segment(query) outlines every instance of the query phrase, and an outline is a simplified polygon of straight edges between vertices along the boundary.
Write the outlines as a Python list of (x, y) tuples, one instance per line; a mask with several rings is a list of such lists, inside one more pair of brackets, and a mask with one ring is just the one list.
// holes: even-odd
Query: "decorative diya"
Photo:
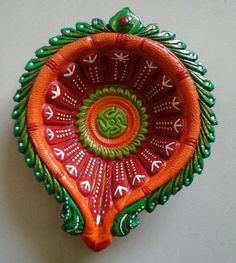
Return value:
[(212, 107), (215, 101), (211, 93), (214, 86), (205, 76), (206, 68), (197, 61), (197, 55), (186, 49), (184, 42), (175, 39), (173, 32), (161, 31), (157, 24), (143, 25), (138, 17), (131, 12), (128, 8), (124, 8), (111, 18), (107, 25), (102, 19), (93, 19), (91, 23), (77, 23), (75, 28), (65, 28), (61, 30), (62, 35), (51, 38), (48, 46), (43, 46), (35, 52), (36, 56), (25, 65), (26, 72), (20, 78), (21, 87), (13, 97), (17, 104), (12, 114), (15, 120), (14, 133), (19, 138), (18, 145), (19, 151), (25, 154), (25, 161), (29, 167), (33, 167), (36, 179), (43, 182), (48, 193), (54, 195), (57, 201), (64, 203), (61, 216), (64, 223), (61, 229), (73, 235), (80, 234), (89, 247), (96, 251), (106, 248), (112, 241), (113, 236), (126, 236), (139, 222), (137, 216), (143, 209), (151, 213), (158, 204), (163, 205), (172, 194), (176, 194), (182, 187), (190, 185), (196, 173), (201, 174), (203, 167), (203, 159), (210, 155), (210, 143), (214, 141), (214, 127), (217, 123)]

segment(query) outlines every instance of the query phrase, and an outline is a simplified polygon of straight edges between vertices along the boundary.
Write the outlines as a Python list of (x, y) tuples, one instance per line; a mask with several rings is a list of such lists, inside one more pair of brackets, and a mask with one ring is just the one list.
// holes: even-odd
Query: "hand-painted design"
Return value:
[(81, 58), (80, 63), (82, 66), (87, 77), (92, 85), (97, 86), (102, 84), (104, 79), (103, 67), (102, 63), (101, 56), (97, 51), (91, 51), (88, 53), (83, 55), (83, 58)]
[(88, 59), (84, 58), (83, 61), (84, 62), (91, 64), (93, 64), (97, 58), (97, 54), (95, 54), (93, 58), (91, 54), (91, 57), (89, 54)]
[[(103, 190), (104, 186), (107, 182), (106, 178), (106, 163), (102, 161), (99, 163), (99, 167), (97, 170), (95, 186), (94, 187), (90, 197), (89, 198), (90, 208), (92, 212), (94, 218), (97, 225), (101, 224), (104, 216), (105, 216), (105, 213), (106, 209), (105, 209), (103, 201), (103, 197), (105, 194)], [(100, 200), (103, 202), (98, 202), (98, 200)], [(110, 196), (107, 197), (110, 199), (111, 202)]]
[(88, 159), (89, 157), (87, 152), (83, 149), (77, 152), (69, 159), (65, 162), (65, 167), (69, 174), (73, 179), (78, 179), (78, 176), (81, 170)]
[(137, 151), (137, 155), (138, 157), (141, 161), (143, 165), (149, 174), (152, 175), (157, 173), (163, 167), (164, 163), (163, 159), (150, 150), (151, 149), (145, 148), (141, 148)]
[(82, 169), (79, 176), (79, 180), (77, 180), (77, 183), (78, 187), (82, 193), (86, 196), (88, 196), (90, 193), (92, 189), (93, 182), (95, 177), (95, 172), (98, 168), (98, 163), (96, 159), (92, 157), (90, 157), (87, 161), (85, 165), (84, 164), (84, 169)]
[(171, 114), (180, 113), (182, 110), (182, 103), (180, 98), (178, 98), (180, 97), (175, 95), (173, 96), (165, 97), (162, 99), (157, 102), (159, 103), (154, 104), (152, 109), (156, 115), (167, 115)]
[(158, 72), (159, 68), (158, 67), (152, 59), (142, 58), (138, 65), (138, 68), (136, 72), (132, 78), (130, 82), (130, 86), (131, 86), (137, 91), (142, 93), (143, 88), (144, 88), (154, 74)]
[[(20, 79), (21, 88), (16, 92), (14, 99), (17, 103), (11, 115), (15, 119), (14, 132), (15, 136), (19, 137), (18, 144), (19, 152), (24, 153), (27, 165), (34, 168), (34, 173), (37, 179), (44, 182), (45, 187), (49, 194), (53, 194), (58, 202), (65, 202), (61, 213), (64, 223), (63, 230), (71, 234), (80, 234), (84, 229), (84, 219), (76, 204), (64, 188), (50, 172), (39, 156), (32, 142), (29, 132), (39, 128), (38, 123), (27, 123), (26, 114), (31, 89), (41, 69), (46, 63), (49, 68), (56, 72), (58, 67), (50, 58), (63, 46), (86, 36), (103, 32), (119, 32), (132, 34), (159, 42), (177, 56), (187, 69), (196, 87), (199, 97), (201, 127), (199, 139), (193, 155), (182, 170), (177, 175), (151, 194), (145, 190), (147, 196), (124, 209), (116, 218), (113, 225), (113, 235), (122, 236), (128, 234), (130, 230), (138, 225), (138, 213), (145, 209), (150, 212), (159, 204), (164, 204), (169, 198), (171, 194), (176, 194), (182, 187), (190, 185), (194, 177), (194, 173), (200, 174), (203, 169), (204, 159), (210, 155), (211, 148), (210, 143), (215, 141), (215, 131), (214, 127), (217, 123), (215, 115), (211, 108), (214, 106), (215, 100), (211, 93), (215, 86), (205, 76), (206, 68), (197, 61), (197, 55), (193, 52), (186, 49), (186, 45), (181, 41), (175, 39), (175, 34), (167, 31), (161, 31), (157, 24), (143, 25), (138, 17), (126, 7), (111, 18), (108, 25), (100, 19), (93, 19), (91, 23), (77, 23), (75, 28), (66, 28), (61, 31), (62, 35), (54, 37), (49, 40), (50, 45), (41, 47), (35, 52), (36, 57), (28, 62), (25, 68), (27, 72), (22, 75)], [(80, 105), (76, 95), (75, 89), (66, 90), (69, 98), (65, 95), (65, 87), (70, 86), (60, 78), (52, 84), (46, 98), (46, 103), (54, 113), (53, 107), (62, 108), (74, 111)], [(157, 97), (174, 91), (176, 86), (165, 73), (158, 69), (154, 82), (147, 85), (144, 89), (140, 86), (143, 101), (147, 104), (156, 102)], [(162, 130), (156, 131), (164, 139), (156, 138), (156, 148), (152, 148), (149, 143), (148, 147), (156, 154), (168, 159), (161, 150), (162, 140), (174, 138), (178, 138), (184, 123), (181, 116), (177, 116), (175, 120), (172, 116), (168, 121), (171, 122), (169, 127), (173, 133)], [(59, 144), (52, 145), (53, 153), (57, 159), (67, 165), (74, 165), (67, 162), (78, 150), (79, 145), (76, 139), (70, 139)], [(105, 193), (102, 199), (102, 208), (96, 218), (98, 224), (102, 223), (101, 213), (108, 211), (111, 203), (109, 199), (111, 187), (109, 178), (112, 171), (111, 165), (107, 163), (105, 168), (107, 174), (105, 188)], [(72, 78), (76, 68), (72, 65), (65, 73), (63, 77)], [(75, 81), (74, 85), (78, 90), (83, 88), (81, 80)], [(123, 83), (129, 82), (129, 65)], [(122, 74), (126, 69), (118, 66), (117, 74)], [(85, 85), (93, 90), (96, 85), (90, 80), (90, 85)], [(50, 109), (46, 118), (53, 119)], [(110, 83), (116, 83), (114, 72)], [(97, 82), (96, 72), (94, 67), (93, 76)], [(156, 122), (164, 121), (164, 117), (158, 118)], [(130, 63), (132, 59), (118, 63)], [(175, 144), (171, 144), (167, 148), (172, 149)], [(81, 98), (86, 97), (89, 92), (82, 96), (77, 96)], [(120, 34), (124, 40), (124, 34)], [(130, 182), (129, 172), (127, 176)]]
[(53, 94), (51, 97), (52, 101), (53, 100), (55, 99), (61, 95), (61, 91), (59, 86), (57, 85), (55, 85), (55, 90), (52, 90), (52, 94)]
[(145, 209), (146, 211), (151, 212), (155, 209), (157, 205), (164, 205), (169, 199), (171, 195), (174, 195), (182, 189), (183, 185), (188, 186), (192, 183), (194, 176), (194, 171), (198, 170), (192, 166), (192, 163), (188, 163), (186, 166), (178, 175), (163, 186), (159, 188), (151, 194), (144, 198), (132, 204), (125, 209), (119, 214), (114, 222), (113, 227), (113, 234), (117, 236), (124, 236), (128, 234), (130, 230), (138, 226), (139, 222), (138, 218), (138, 214)]
[(157, 117), (156, 119), (155, 126), (155, 130), (158, 134), (162, 134), (166, 136), (170, 136), (175, 138), (180, 136), (183, 131), (184, 127), (184, 121), (182, 117), (178, 117)]
[(65, 70), (64, 74), (62, 73), (63, 76), (67, 78), (67, 77), (71, 77), (74, 73), (76, 68), (76, 64), (74, 63), (72, 63), (66, 67), (66, 72)]
[(129, 178), (129, 183), (134, 187), (138, 187), (144, 183), (148, 178), (149, 177), (146, 171), (135, 155), (130, 156), (132, 157), (126, 159), (125, 162), (127, 172), (128, 180)]
[[(95, 152), (96, 155), (100, 155), (105, 158), (113, 159), (116, 157), (121, 158), (125, 155), (129, 155), (131, 152), (135, 152), (137, 147), (141, 145), (141, 142), (145, 140), (145, 135), (147, 131), (148, 122), (147, 121), (148, 117), (146, 113), (146, 109), (142, 104), (141, 100), (137, 98), (135, 94), (124, 88), (113, 86), (109, 86), (98, 90), (94, 93), (90, 94), (87, 98), (83, 100), (83, 104), (79, 108), (79, 112), (77, 115), (78, 120), (76, 122), (80, 136), (80, 138), (83, 142), (84, 146), (88, 146), (90, 150)], [(119, 126), (123, 122), (123, 129), (120, 128), (120, 132), (115, 134), (121, 138), (121, 143), (112, 147), (112, 143), (111, 141), (107, 144), (107, 138), (111, 137), (115, 139), (114, 134), (108, 133), (104, 135), (104, 131), (106, 124), (101, 129), (101, 123), (97, 124), (97, 119), (101, 120), (101, 113), (104, 120), (103, 111), (98, 110), (101, 104), (102, 110), (104, 110), (104, 105), (108, 105), (103, 100), (111, 98), (108, 96), (113, 96), (109, 103), (112, 105), (116, 104), (116, 110), (117, 107), (123, 111), (125, 115), (130, 114), (133, 106), (133, 111), (130, 120), (134, 122), (129, 124), (128, 121), (128, 116), (123, 116), (121, 122), (120, 115), (118, 115)], [(96, 125), (90, 124), (91, 127), (87, 125), (89, 119), (89, 123), (92, 123), (91, 118), (95, 118)], [(129, 134), (125, 136), (123, 141), (121, 137), (126, 131)], [(99, 127), (97, 132), (93, 130), (95, 126)], [(125, 109), (130, 102), (129, 110)], [(93, 116), (88, 118), (90, 111)], [(100, 133), (104, 136), (100, 139), (99, 135)], [(92, 135), (91, 132), (95, 132), (95, 135)], [(99, 139), (99, 143), (95, 142)], [(97, 116), (95, 111), (98, 111)], [(138, 124), (136, 129), (135, 124)], [(114, 120), (113, 116), (110, 117)], [(100, 104), (95, 104), (97, 102)]]
[(146, 100), (149, 103), (155, 101), (159, 98), (160, 98), (165, 94), (169, 92), (174, 90), (174, 86), (170, 78), (168, 77), (160, 71), (156, 78), (156, 80), (145, 88), (146, 89), (141, 92), (143, 92), (143, 96)]
[(125, 84), (130, 79), (132, 72), (133, 74), (133, 69), (136, 63), (136, 59), (133, 54), (129, 51), (124, 49), (113, 49), (115, 50), (110, 50), (106, 51), (104, 55), (106, 59), (108, 71), (106, 75), (106, 82), (114, 84), (115, 83), (121, 83)]
[(52, 147), (55, 157), (60, 161), (64, 162), (70, 158), (77, 152), (81, 151), (82, 150), (82, 146), (81, 143), (79, 143), (77, 139), (71, 139), (73, 140), (69, 140), (63, 143), (61, 143)]
[(78, 173), (76, 167), (73, 165), (67, 164), (66, 167), (67, 170), (71, 176), (71, 177), (76, 179), (78, 175)]
[(113, 174), (112, 183), (112, 192), (113, 198), (118, 199), (124, 196), (128, 191), (129, 193), (129, 184), (126, 172), (125, 166), (123, 161), (117, 161), (113, 166), (113, 171), (112, 176)]
[(74, 63), (68, 63), (62, 70), (59, 75), (59, 79), (63, 84), (77, 94), (79, 98), (83, 98), (84, 97), (90, 92), (94, 89), (93, 88), (91, 85), (90, 86), (83, 76), (83, 74), (81, 68), (79, 68), (78, 64), (73, 62)]
[(96, 121), (99, 132), (104, 136), (108, 138), (114, 138), (118, 137), (123, 134), (126, 129), (128, 124), (127, 119), (127, 118), (124, 112), (121, 108), (114, 106), (109, 106), (111, 107), (106, 107), (102, 110), (100, 112), (97, 117), (97, 121)]
[(114, 57), (112, 57), (112, 59), (120, 62), (125, 62), (129, 60), (129, 55), (128, 54), (124, 55), (122, 51), (120, 54), (116, 53), (114, 53)]
[(65, 108), (73, 111), (76, 110), (79, 104), (79, 103), (78, 99), (76, 95), (70, 91), (58, 81), (53, 81), (50, 85), (46, 98), (46, 100), (49, 104), (56, 105), (54, 106)]
[(75, 113), (76, 112), (70, 111), (70, 112), (62, 110), (59, 108), (49, 104), (45, 104), (42, 110), (44, 123), (48, 125), (69, 125), (74, 123), (75, 117), (74, 119)]
[(162, 156), (166, 159), (169, 159), (174, 153), (179, 146), (179, 145), (178, 141), (173, 139), (165, 138), (158, 136), (153, 136), (153, 137), (149, 139), (149, 141), (148, 145), (153, 151)]
[(53, 126), (49, 128), (46, 128), (45, 131), (45, 136), (49, 144), (54, 145), (71, 139), (76, 138), (74, 126)]
[(144, 197), (131, 205), (124, 209), (115, 220), (113, 225), (112, 232), (113, 230), (113, 235), (120, 236), (124, 236), (128, 234), (129, 234), (130, 230), (133, 229), (139, 225), (139, 221), (138, 217), (137, 217), (140, 212), (145, 209), (147, 197)]

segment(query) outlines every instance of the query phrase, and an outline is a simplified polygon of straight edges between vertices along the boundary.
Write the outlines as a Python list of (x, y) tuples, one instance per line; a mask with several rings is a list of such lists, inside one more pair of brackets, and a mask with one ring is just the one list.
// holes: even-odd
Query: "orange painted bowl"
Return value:
[[(34, 166), (37, 179), (43, 179), (47, 190), (53, 192), (58, 200), (64, 202), (63, 217), (65, 230), (74, 234), (81, 234), (86, 243), (94, 250), (99, 250), (111, 244), (113, 234), (124, 235), (137, 224), (136, 217), (139, 212), (144, 209), (151, 211), (156, 204), (155, 200), (163, 187), (174, 192), (170, 185), (173, 180), (181, 180), (179, 174), (189, 168), (189, 161), (193, 156), (199, 139), (201, 126), (199, 95), (194, 81), (189, 71), (180, 59), (162, 43), (146, 37), (116, 32), (102, 32), (82, 37), (64, 45), (50, 55), (40, 69), (33, 83), (28, 80), (25, 85), (27, 91), (27, 83), (31, 83), (30, 91), (27, 96), (27, 108), (25, 118), (28, 141), (32, 142), (31, 149), (26, 148), (26, 160), (30, 166)], [(24, 148), (25, 142), (21, 140), (18, 146)], [(126, 22), (122, 16), (122, 23)]]

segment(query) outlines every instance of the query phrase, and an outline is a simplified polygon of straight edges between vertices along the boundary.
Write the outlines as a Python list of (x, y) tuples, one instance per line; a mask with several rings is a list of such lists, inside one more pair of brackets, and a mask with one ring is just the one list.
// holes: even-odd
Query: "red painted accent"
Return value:
[(28, 123), (27, 126), (29, 131), (34, 131), (38, 129), (39, 128), (39, 124), (37, 123)]
[(57, 64), (54, 60), (50, 59), (49, 59), (46, 64), (47, 67), (51, 69), (54, 73), (58, 71), (59, 70), (60, 70), (59, 66)]
[(84, 165), (88, 159), (89, 158), (89, 154), (83, 149), (82, 150), (75, 152), (76, 153), (72, 155), (72, 157), (65, 162), (64, 166), (67, 172), (70, 177), (76, 180), (79, 179), (79, 174), (80, 176), (81, 169), (83, 169)]
[(142, 50), (144, 46), (144, 44), (146, 40), (147, 39), (143, 38), (139, 46), (139, 49)]
[[(99, 225), (103, 223), (103, 218), (105, 215), (106, 207), (104, 207), (104, 202), (102, 201), (104, 197), (104, 188), (107, 182), (106, 177), (107, 177), (106, 168), (106, 162), (102, 160), (97, 160), (97, 168), (95, 173), (94, 174), (94, 180), (89, 198), (89, 203), (91, 212), (97, 225)], [(111, 202), (111, 196), (112, 195), (108, 196), (108, 197)]]
[(77, 152), (81, 151), (83, 148), (83, 147), (80, 142), (79, 142), (77, 138), (76, 139), (72, 139), (67, 141), (66, 142), (55, 145), (54, 144), (51, 148), (53, 152), (56, 159), (63, 163), (69, 159)]
[(183, 103), (180, 97), (176, 94), (170, 96), (166, 96), (159, 100), (150, 107), (150, 111), (154, 114), (158, 116), (177, 114), (182, 113)]
[(144, 97), (147, 104), (152, 103), (159, 100), (164, 97), (165, 94), (171, 91), (175, 90), (175, 88), (173, 82), (170, 78), (170, 77), (165, 74), (161, 71), (159, 71), (154, 81), (153, 81), (147, 85), (146, 85), (142, 95)]
[(110, 161), (106, 161), (108, 162), (104, 162), (105, 166), (105, 173), (106, 175), (104, 179), (105, 183), (104, 181), (105, 186), (103, 192), (102, 198), (101, 199), (100, 214), (103, 220), (103, 216), (104, 218), (106, 214), (109, 210), (112, 205), (112, 197), (111, 188), (112, 170), (112, 165)]
[(127, 16), (123, 16), (120, 20), (120, 24), (123, 26), (127, 25), (129, 22), (129, 18)]
[(58, 179), (64, 176), (65, 176), (63, 172), (59, 171), (59, 172), (55, 174), (55, 177)]
[(180, 81), (188, 77), (190, 77), (190, 76), (187, 70), (182, 70), (184, 71), (181, 71), (175, 75), (177, 76), (175, 77), (177, 81)]
[(196, 140), (192, 138), (187, 138), (184, 142), (185, 144), (190, 146), (194, 148), (195, 148), (197, 144), (197, 140)]
[(84, 165), (84, 166), (79, 172), (78, 176), (77, 185), (80, 191), (84, 196), (88, 196), (93, 189), (94, 181), (98, 175), (99, 159), (97, 159), (91, 156), (92, 157), (89, 157)]
[(117, 33), (116, 42), (116, 46), (119, 47), (125, 47), (127, 40), (127, 36), (128, 35), (124, 34), (119, 33), (118, 35)]
[(145, 195), (149, 195), (152, 191), (151, 190), (148, 186), (144, 186), (143, 188), (142, 186), (142, 190)]

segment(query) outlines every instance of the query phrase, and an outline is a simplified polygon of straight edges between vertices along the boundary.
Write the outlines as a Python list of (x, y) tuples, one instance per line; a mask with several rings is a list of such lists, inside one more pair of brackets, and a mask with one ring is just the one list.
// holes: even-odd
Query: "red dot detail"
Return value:
[(129, 22), (129, 18), (127, 16), (123, 16), (120, 20), (120, 24), (123, 26), (127, 25)]

